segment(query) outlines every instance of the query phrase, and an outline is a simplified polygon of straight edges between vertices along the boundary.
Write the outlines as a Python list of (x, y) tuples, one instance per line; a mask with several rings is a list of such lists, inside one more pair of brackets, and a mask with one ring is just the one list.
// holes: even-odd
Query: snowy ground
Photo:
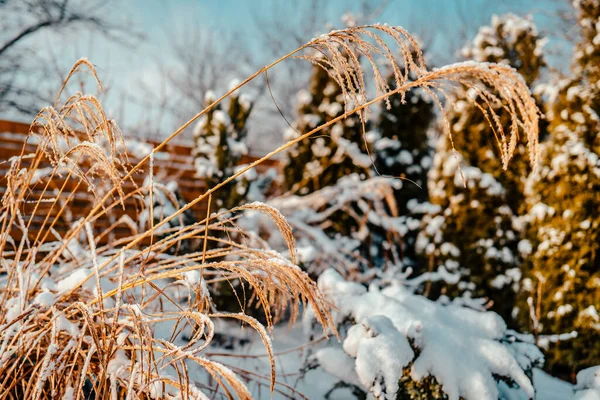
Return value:
[[(257, 399), (272, 399), (302, 398), (302, 395), (309, 399), (322, 399), (325, 395), (336, 383), (336, 378), (322, 370), (308, 371), (303, 378), (299, 375), (308, 351), (312, 350), (310, 346), (304, 346), (308, 341), (302, 330), (302, 324), (298, 323), (290, 329), (285, 325), (277, 326), (274, 330), (274, 336), (273, 343), (276, 361), (277, 381), (276, 390), (280, 390), (271, 397), (268, 388), (268, 380), (263, 378), (264, 385), (260, 385), (253, 382), (247, 383)], [(246, 344), (239, 345), (232, 351), (217, 349), (212, 351), (219, 352), (231, 352), (236, 354), (235, 358), (229, 357), (215, 356), (210, 359), (245, 369), (268, 378), (269, 372), (269, 362), (262, 342), (256, 333), (249, 328), (240, 328), (233, 326), (218, 331), (227, 332), (241, 341), (249, 340)], [(333, 400), (351, 398), (348, 390), (336, 390), (329, 398)], [(328, 340), (336, 340), (334, 337)]]
[(540, 370), (536, 369), (534, 373), (534, 385), (536, 389), (536, 400), (559, 400), (570, 399), (573, 394), (573, 385), (567, 382), (565, 382), (551, 376)]

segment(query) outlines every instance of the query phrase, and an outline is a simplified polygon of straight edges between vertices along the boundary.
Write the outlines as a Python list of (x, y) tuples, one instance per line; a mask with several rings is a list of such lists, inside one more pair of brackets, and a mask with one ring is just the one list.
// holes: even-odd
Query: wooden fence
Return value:
[[(44, 189), (45, 184), (36, 184), (31, 191), (31, 198), (38, 199), (41, 195), (52, 197), (54, 189), (62, 189), (60, 197), (65, 201), (70, 198), (68, 210), (61, 211), (59, 207), (51, 202), (39, 204), (35, 214), (31, 221), (27, 220), (29, 236), (35, 238), (39, 234), (48, 235), (48, 239), (54, 239), (47, 229), (48, 223), (46, 216), (50, 216), (54, 222), (53, 228), (61, 235), (65, 233), (73, 223), (90, 212), (95, 202), (94, 194), (89, 191), (87, 186), (79, 184), (75, 180), (67, 181), (63, 178), (53, 178), (49, 191)], [(153, 171), (156, 182), (165, 184), (171, 181), (176, 181), (179, 194), (186, 203), (196, 198), (207, 190), (204, 183), (195, 177), (195, 171), (191, 147), (169, 144), (155, 154)], [(4, 120), (0, 120), (0, 199), (4, 194), (7, 187), (6, 175), (10, 164), (8, 160), (12, 157), (35, 152), (38, 145), (25, 143), (30, 126), (27, 124)], [(131, 235), (133, 229), (125, 223), (120, 222), (122, 215), (128, 215), (135, 223), (140, 210), (140, 200), (128, 199), (124, 210), (118, 206), (110, 213), (110, 217), (97, 220), (94, 225), (95, 233), (101, 237), (100, 243)], [(159, 143), (150, 141), (128, 138), (126, 142), (130, 163), (135, 166), (146, 153), (139, 149), (156, 147)], [(148, 174), (147, 165), (145, 169), (133, 175), (133, 182), (125, 182), (123, 188), (126, 193), (142, 185)], [(206, 217), (207, 205), (204, 201), (193, 206), (190, 210), (198, 221)], [(273, 160), (260, 164), (258, 173), (267, 169), (277, 167), (277, 161)], [(22, 210), (24, 215), (29, 215), (37, 205), (33, 202), (24, 204)], [(239, 164), (246, 164), (257, 159), (251, 156), (245, 156)], [(128, 143), (132, 144), (139, 151), (129, 151)], [(107, 230), (111, 227), (111, 234), (104, 237), (102, 232)]]

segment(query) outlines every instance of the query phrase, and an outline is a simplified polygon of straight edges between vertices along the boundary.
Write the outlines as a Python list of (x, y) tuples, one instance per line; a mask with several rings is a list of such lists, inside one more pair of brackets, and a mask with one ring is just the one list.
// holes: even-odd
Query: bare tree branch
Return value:
[(48, 66), (45, 59), (39, 53), (40, 44), (39, 39), (45, 34), (57, 32), (72, 34), (78, 29), (99, 34), (106, 38), (124, 43), (128, 40), (138, 40), (141, 36), (135, 33), (131, 26), (116, 18), (107, 6), (109, 2), (98, 0), (1, 0), (0, 5), (0, 12), (3, 16), (0, 26), (0, 112), (11, 112), (30, 116), (38, 111), (42, 101), (48, 101), (42, 93), (48, 86), (50, 80)]

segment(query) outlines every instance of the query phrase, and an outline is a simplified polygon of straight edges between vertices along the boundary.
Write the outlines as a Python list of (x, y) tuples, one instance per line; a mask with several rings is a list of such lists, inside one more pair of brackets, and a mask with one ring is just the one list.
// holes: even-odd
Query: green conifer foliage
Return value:
[(599, 159), (600, 65), (600, 0), (575, 0), (573, 4), (576, 10), (581, 31), (581, 41), (575, 46), (572, 75), (548, 86), (546, 92), (549, 98), (546, 114), (549, 122), (549, 140), (541, 146), (541, 165), (538, 175), (529, 178), (527, 190), (528, 212), (524, 219), (528, 226), (530, 262), (526, 265), (521, 317), (528, 327), (539, 335), (557, 335), (577, 331), (577, 337), (558, 341), (541, 339), (547, 345), (546, 366), (556, 374), (573, 380), (578, 370), (597, 364), (600, 359), (600, 219), (600, 163)]
[[(229, 176), (233, 175), (241, 159), (248, 151), (246, 144), (247, 130), (246, 124), (252, 108), (252, 102), (246, 97), (235, 93), (229, 97), (229, 102), (226, 108), (219, 104), (201, 117), (194, 130), (194, 137), (195, 145), (193, 152), (198, 177), (206, 182), (207, 188), (211, 188)], [(246, 173), (237, 180), (222, 188), (213, 195), (213, 203), (215, 210), (222, 208), (230, 208), (239, 204), (244, 199), (249, 187), (249, 183), (253, 178), (250, 173)], [(215, 100), (215, 95), (209, 91), (205, 97), (205, 105), (207, 106)]]
[[(415, 268), (416, 262), (414, 246), (418, 232), (419, 220), (422, 214), (409, 209), (409, 204), (419, 204), (428, 201), (427, 174), (432, 163), (432, 151), (429, 134), (432, 124), (436, 117), (433, 100), (420, 90), (412, 90), (405, 94), (404, 101), (401, 96), (391, 96), (389, 107), (383, 107), (377, 122), (376, 128), (373, 132), (376, 137), (372, 142), (372, 153), (374, 160), (376, 173), (386, 176), (394, 177), (394, 194), (398, 216), (406, 228), (400, 240), (391, 240), (385, 237), (385, 232), (379, 232), (381, 241), (378, 247), (382, 249), (382, 257), (387, 258), (386, 252), (398, 254), (403, 268), (410, 267)], [(393, 88), (395, 84), (394, 76), (389, 76), (388, 85)]]
[[(454, 112), (449, 115), (455, 148), (465, 159), (466, 163), (494, 176), (507, 191), (507, 199), (508, 205), (514, 213), (519, 213), (524, 196), (523, 191), (525, 181), (530, 171), (528, 164), (527, 150), (524, 142), (517, 146), (515, 155), (511, 161), (507, 170), (503, 171), (500, 155), (494, 132), (490, 127), (485, 115), (470, 100), (471, 93), (467, 91), (457, 99)], [(490, 26), (481, 27), (471, 45), (463, 48), (462, 53), (465, 58), (474, 61), (506, 64), (514, 67), (524, 79), (529, 87), (533, 87), (546, 64), (542, 53), (546, 40), (538, 34), (536, 26), (530, 18), (509, 14), (501, 16), (493, 15)], [(507, 119), (504, 124), (505, 132), (509, 132), (510, 126)]]
[[(340, 189), (357, 180), (364, 180), (373, 176), (372, 168), (373, 160), (365, 148), (365, 141), (372, 136), (368, 133), (373, 125), (368, 121), (363, 122), (358, 114), (353, 114), (322, 130), (318, 134), (291, 147), (284, 155), (282, 161), (283, 178), (282, 183), (283, 191), (302, 196), (338, 185)], [(346, 256), (352, 259), (358, 259), (363, 267), (380, 264), (381, 242), (373, 236), (367, 216), (374, 206), (370, 200), (357, 195), (356, 198), (346, 202), (343, 208), (330, 211), (327, 218), (327, 226), (321, 227), (329, 237), (350, 245)], [(285, 133), (286, 139), (290, 140), (328, 122), (344, 113), (345, 107), (342, 90), (333, 78), (322, 68), (314, 67), (309, 91), (303, 90), (298, 93), (299, 110), (297, 119)], [(324, 204), (314, 210), (318, 213), (325, 212), (328, 206)]]
[[(342, 177), (355, 173), (359, 174), (363, 179), (369, 176), (372, 163), (364, 148), (363, 127), (359, 115), (352, 115), (320, 131), (318, 135), (295, 145), (283, 156), (283, 175), (282, 190), (304, 195), (334, 184)], [(344, 113), (344, 100), (342, 90), (326, 70), (315, 66), (308, 91), (301, 91), (298, 95), (299, 106), (297, 119), (291, 128), (286, 131), (286, 139), (292, 139), (334, 119)], [(365, 130), (369, 130), (370, 124), (366, 123)]]
[[(401, 189), (396, 190), (396, 201), (401, 215), (406, 213), (408, 200), (415, 199), (421, 202), (427, 200), (427, 174), (432, 161), (432, 157), (428, 134), (429, 129), (435, 118), (434, 106), (433, 102), (423, 91), (413, 90), (405, 94), (404, 103), (401, 96), (391, 96), (390, 101), (390, 109), (384, 107), (377, 123), (377, 138), (373, 142), (373, 153), (376, 167), (378, 172), (383, 175), (404, 178)], [(392, 75), (388, 81), (389, 87), (394, 87), (395, 82)]]
[[(435, 298), (441, 295), (487, 298), (493, 310), (499, 312), (510, 325), (515, 301), (517, 285), (521, 277), (518, 247), (520, 232), (512, 225), (524, 201), (523, 189), (527, 175), (530, 171), (525, 146), (519, 143), (507, 171), (503, 171), (499, 148), (486, 116), (474, 101), (475, 89), (469, 89), (458, 95), (453, 102), (448, 118), (456, 152), (452, 151), (448, 138), (441, 138), (434, 158), (434, 164), (429, 176), (429, 192), (432, 206), (422, 221), (422, 229), (417, 240), (416, 247), (439, 283), (426, 288), (427, 294)], [(491, 26), (482, 27), (470, 47), (463, 49), (464, 56), (475, 61), (510, 64), (522, 74), (529, 85), (537, 78), (544, 63), (541, 52), (544, 43), (531, 20), (510, 14), (501, 17), (493, 16)], [(510, 122), (505, 120), (505, 131), (510, 131)]]

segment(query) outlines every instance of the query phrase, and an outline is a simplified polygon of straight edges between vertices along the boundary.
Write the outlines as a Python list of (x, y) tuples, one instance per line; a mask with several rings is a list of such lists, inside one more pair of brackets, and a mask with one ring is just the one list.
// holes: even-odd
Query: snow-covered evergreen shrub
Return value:
[[(375, 173), (392, 177), (400, 181), (395, 183), (394, 195), (397, 207), (397, 215), (404, 220), (400, 242), (390, 242), (385, 231), (378, 231), (376, 226), (372, 227), (375, 239), (379, 244), (396, 253), (404, 266), (414, 268), (418, 265), (415, 253), (415, 243), (418, 230), (418, 220), (422, 217), (422, 213), (415, 213), (408, 205), (421, 204), (428, 201), (427, 174), (432, 164), (432, 147), (430, 141), (431, 126), (436, 118), (433, 101), (425, 91), (417, 89), (407, 93), (404, 97), (396, 96), (389, 99), (389, 107), (383, 107), (373, 130), (372, 148), (371, 153), (373, 157)], [(392, 88), (396, 82), (392, 74), (388, 79), (388, 83)]]
[[(400, 96), (395, 96), (390, 99), (390, 108), (383, 106), (373, 133), (375, 137), (372, 141), (372, 153), (377, 171), (382, 175), (403, 178), (402, 187), (395, 191), (396, 202), (401, 216), (407, 213), (407, 204), (410, 200), (415, 199), (420, 202), (427, 200), (427, 174), (432, 163), (432, 152), (429, 134), (429, 130), (435, 119), (434, 106), (433, 100), (423, 91), (417, 89), (407, 93), (404, 98)], [(388, 80), (390, 87), (394, 87), (394, 79), (392, 75)]]
[[(285, 154), (282, 162), (283, 176), (282, 189), (294, 193), (291, 204), (303, 204), (307, 209), (290, 211), (296, 221), (306, 223), (312, 233), (303, 237), (315, 237), (314, 229), (319, 229), (322, 239), (317, 246), (306, 244), (304, 255), (308, 256), (318, 248), (326, 250), (315, 259), (305, 260), (305, 265), (316, 277), (323, 266), (319, 259), (326, 254), (334, 255), (338, 270), (344, 265), (348, 274), (362, 273), (370, 266), (380, 266), (399, 263), (402, 255), (399, 245), (402, 241), (398, 231), (383, 228), (390, 225), (387, 221), (398, 216), (398, 209), (393, 192), (393, 187), (401, 188), (404, 183), (386, 179), (376, 179), (362, 186), (360, 180), (367, 180), (374, 175), (373, 166), (376, 156), (364, 147), (372, 141), (380, 139), (381, 132), (369, 131), (373, 125), (366, 120), (364, 124), (358, 115), (352, 115), (323, 130), (321, 134), (312, 139), (301, 142), (290, 148)], [(328, 122), (344, 113), (344, 94), (336, 81), (322, 68), (315, 66), (309, 91), (304, 90), (298, 93), (299, 113), (297, 121), (286, 132), (286, 137), (290, 139)], [(295, 195), (305, 195), (307, 199), (301, 199)], [(388, 128), (384, 135), (393, 135)], [(391, 145), (393, 138), (384, 139)], [(296, 211), (306, 214), (301, 218)], [(371, 194), (367, 189), (375, 189)], [(304, 234), (309, 231), (300, 229)], [(307, 213), (312, 215), (309, 219)]]
[(532, 179), (531, 197), (527, 200), (530, 208), (524, 219), (528, 225), (530, 243), (526, 246), (531, 261), (523, 283), (523, 288), (530, 304), (523, 302), (524, 318), (531, 318), (528, 308), (537, 309), (530, 328), (541, 334), (559, 334), (577, 331), (577, 338), (552, 344), (547, 348), (547, 355), (550, 366), (557, 372), (570, 375), (579, 367), (588, 366), (600, 358), (600, 347), (596, 339), (600, 331), (600, 319), (598, 315), (600, 308), (600, 267), (598, 263), (598, 246), (600, 227), (599, 215), (600, 201), (597, 194), (600, 190), (600, 161), (598, 156), (580, 136), (564, 126), (552, 130), (551, 140), (542, 147), (543, 162), (539, 176)]
[(600, 2), (596, 0), (573, 1), (582, 35), (574, 50), (572, 75), (545, 86), (544, 94), (548, 97), (547, 115), (549, 126), (549, 139), (542, 146), (539, 173), (528, 181), (527, 213), (523, 220), (527, 223), (528, 241), (523, 248), (529, 252), (523, 285), (524, 295), (520, 305), (521, 317), (531, 330), (541, 335), (565, 334), (576, 330), (577, 337), (548, 344), (546, 351), (548, 366), (554, 373), (572, 379), (578, 370), (597, 364), (600, 357), (600, 245), (600, 89), (598, 85), (600, 81)]
[[(514, 252), (517, 242), (517, 237), (512, 225), (514, 216), (512, 211), (506, 204), (506, 191), (494, 177), (478, 168), (469, 166), (458, 167), (463, 158), (438, 145), (433, 168), (430, 174), (430, 193), (433, 206), (428, 208), (430, 212), (424, 215), (421, 224), (422, 228), (416, 240), (416, 250), (428, 264), (440, 273), (441, 280), (428, 289), (427, 295), (436, 298), (441, 295), (453, 297), (460, 295), (470, 298), (487, 297), (496, 302), (495, 308), (505, 316), (510, 314), (514, 301), (506, 303), (499, 299), (511, 299), (506, 289), (514, 294), (520, 275)], [(462, 187), (463, 175), (468, 188)]]
[[(478, 91), (472, 88), (457, 95), (447, 116), (453, 136), (454, 150), (446, 138), (440, 138), (428, 183), (431, 203), (439, 206), (438, 210), (423, 217), (421, 231), (417, 240), (417, 250), (430, 268), (444, 270), (452, 275), (444, 282), (426, 289), (429, 296), (436, 297), (442, 294), (451, 296), (482, 297), (489, 299), (493, 310), (498, 312), (510, 323), (521, 273), (518, 247), (521, 231), (513, 224), (522, 206), (524, 181), (529, 171), (525, 144), (500, 141), (497, 130), (490, 128), (489, 121), (500, 108), (493, 104), (481, 105), (473, 102)], [(464, 56), (483, 62), (492, 62), (511, 65), (524, 76), (526, 83), (532, 84), (545, 64), (541, 52), (544, 43), (531, 20), (510, 14), (501, 17), (493, 16), (491, 26), (482, 27), (470, 46), (463, 50)], [(503, 163), (499, 146), (514, 147), (516, 154), (506, 171), (502, 171)], [(516, 129), (507, 118), (499, 116), (504, 132)]]
[[(283, 155), (282, 164), (283, 175), (282, 190), (304, 195), (334, 184), (342, 177), (355, 173), (363, 179), (370, 176), (371, 160), (364, 149), (363, 128), (359, 115), (352, 115), (324, 129), (316, 137), (300, 142), (293, 146)], [(321, 67), (315, 65), (308, 90), (303, 90), (298, 93), (298, 118), (285, 133), (286, 140), (292, 139), (332, 120), (345, 112), (345, 104), (344, 93), (335, 80)], [(370, 128), (370, 123), (365, 124), (366, 133)]]
[[(196, 176), (204, 181), (209, 189), (236, 172), (240, 167), (239, 162), (242, 157), (248, 153), (246, 141), (247, 137), (247, 121), (252, 109), (252, 103), (247, 96), (236, 92), (229, 97), (227, 108), (218, 104), (199, 118), (194, 130), (194, 140), (195, 144), (192, 154), (195, 158)], [(249, 189), (250, 182), (254, 180), (256, 174), (250, 171), (219, 190), (213, 197), (214, 209), (229, 208), (239, 204), (245, 197)], [(216, 100), (215, 94), (209, 91), (205, 96), (205, 106), (209, 105)]]
[[(176, 181), (170, 181), (163, 185), (162, 180), (154, 178), (150, 180), (149, 177), (144, 180), (144, 187), (150, 187), (152, 184), (152, 196), (148, 195), (144, 197), (144, 208), (138, 215), (137, 220), (138, 230), (143, 231), (150, 229), (169, 217), (183, 207), (185, 203), (178, 191), (178, 186)], [(160, 239), (177, 230), (196, 222), (191, 210), (187, 210), (176, 218), (170, 220), (159, 228), (155, 230), (155, 235)], [(197, 249), (198, 245), (198, 240), (190, 239), (181, 242), (175, 247), (168, 250), (171, 253), (186, 253)]]
[[(309, 359), (309, 367), (314, 368), (320, 367), (347, 384), (360, 387), (375, 399), (434, 399), (467, 400), (530, 399), (535, 395), (531, 379), (533, 368), (543, 363), (543, 355), (533, 343), (533, 336), (522, 335), (507, 329), (506, 323), (496, 313), (478, 311), (454, 304), (442, 305), (415, 294), (399, 283), (387, 287), (371, 284), (368, 289), (358, 283), (346, 281), (334, 270), (327, 270), (319, 277), (318, 288), (336, 307), (333, 318), (343, 339), (341, 349), (336, 341), (316, 351)], [(312, 322), (309, 314), (305, 321), (307, 332), (311, 330)]]
[[(302, 203), (316, 213), (307, 219), (306, 215), (301, 218), (313, 227), (321, 223), (325, 235), (318, 247), (337, 250), (320, 253), (332, 255), (348, 267), (348, 273), (353, 274), (357, 271), (364, 271), (368, 265), (386, 269), (393, 265), (395, 269), (414, 257), (415, 220), (407, 224), (407, 202), (414, 198), (421, 201), (427, 198), (425, 179), (431, 161), (428, 128), (434, 118), (433, 101), (417, 89), (389, 99), (389, 108), (384, 106), (375, 123), (366, 122), (364, 129), (359, 116), (352, 116), (338, 122), (311, 141), (301, 142), (288, 151), (283, 161), (284, 181), (283, 187), (295, 193), (310, 196), (305, 200), (296, 199), (292, 204)], [(310, 92), (302, 91), (298, 94), (299, 118), (286, 134), (290, 138), (331, 120), (344, 112), (342, 90), (323, 68), (315, 67)], [(311, 273), (322, 270), (321, 261), (312, 259)], [(391, 88), (396, 84), (395, 75), (391, 74), (387, 80)], [(390, 179), (368, 179), (378, 173)], [(365, 192), (375, 184), (379, 188), (371, 193)], [(306, 171), (313, 166), (320, 166), (314, 170), (314, 176)], [(322, 196), (329, 199), (324, 202), (316, 199)], [(358, 186), (362, 187), (353, 192), (349, 188)], [(332, 193), (338, 194), (340, 198), (333, 198)], [(365, 180), (365, 185), (360, 185), (359, 180)], [(339, 262), (335, 267), (341, 271)], [(336, 245), (326, 245), (327, 241)], [(315, 249), (314, 245), (306, 246)]]
[[(401, 255), (392, 244), (399, 243), (407, 229), (405, 218), (390, 215), (389, 209), (396, 209), (393, 188), (399, 181), (382, 177), (373, 177), (362, 181), (358, 175), (353, 174), (339, 179), (335, 185), (328, 186), (304, 196), (292, 195), (275, 197), (268, 200), (268, 204), (279, 210), (293, 228), (298, 246), (300, 264), (315, 278), (325, 269), (334, 268), (344, 275), (358, 281), (365, 281), (392, 276), (397, 273), (401, 264)], [(274, 227), (269, 220), (255, 213), (248, 214), (238, 223), (242, 226), (256, 231), (259, 236), (267, 240), (271, 248), (283, 250), (286, 244), (277, 237), (269, 234)], [(386, 241), (383, 245), (385, 254), (381, 255), (381, 243), (372, 243), (372, 234), (375, 229), (387, 233)], [(371, 269), (376, 264), (379, 268)]]

